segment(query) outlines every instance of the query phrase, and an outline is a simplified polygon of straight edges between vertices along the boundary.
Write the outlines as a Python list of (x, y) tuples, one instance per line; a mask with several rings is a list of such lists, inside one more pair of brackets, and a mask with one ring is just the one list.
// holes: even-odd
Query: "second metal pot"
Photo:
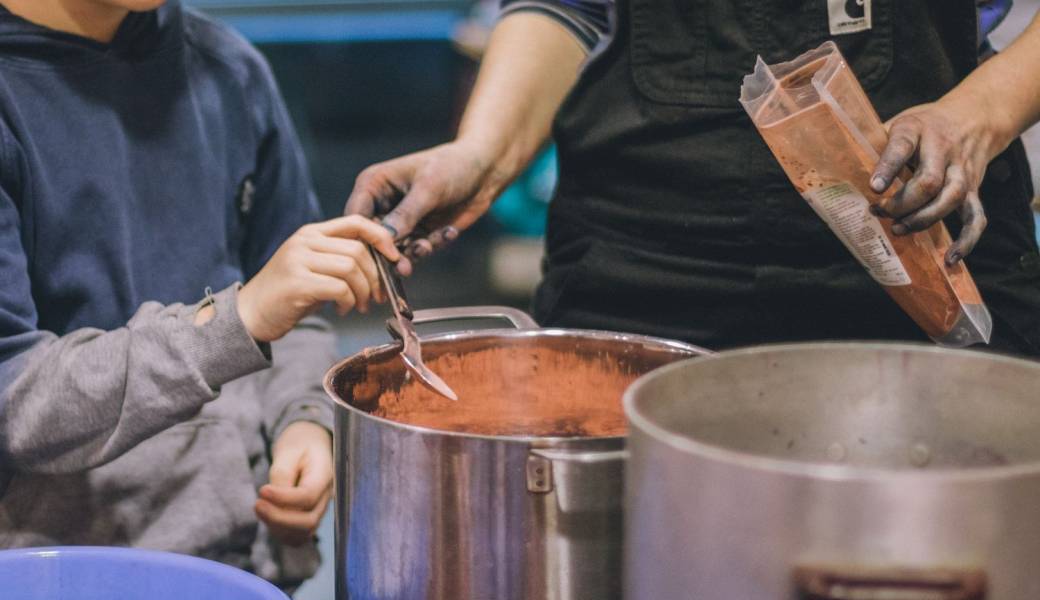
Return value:
[(1035, 565), (1040, 553), (1040, 363), (974, 352), (895, 344), (820, 344), (750, 348), (665, 367), (640, 379), (625, 393), (625, 410), (631, 421), (626, 508), (626, 597), (635, 600), (1019, 600), (1040, 598), (1040, 578)]

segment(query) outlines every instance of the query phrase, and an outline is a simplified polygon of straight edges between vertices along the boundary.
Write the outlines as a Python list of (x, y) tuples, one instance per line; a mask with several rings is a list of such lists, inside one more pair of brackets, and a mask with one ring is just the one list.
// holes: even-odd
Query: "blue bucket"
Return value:
[(208, 560), (171, 553), (125, 548), (95, 547), (53, 547), (0, 551), (0, 597), (4, 600), (287, 600), (287, 596), (271, 584), (247, 572)]

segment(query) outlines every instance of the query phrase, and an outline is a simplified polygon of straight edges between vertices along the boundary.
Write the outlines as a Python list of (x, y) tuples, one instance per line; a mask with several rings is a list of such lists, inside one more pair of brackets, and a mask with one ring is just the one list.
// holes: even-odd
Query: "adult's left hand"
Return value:
[(1006, 145), (997, 140), (998, 136), (979, 114), (978, 107), (940, 100), (908, 109), (888, 122), (889, 141), (872, 176), (871, 186), (878, 194), (887, 189), (904, 167), (912, 167), (915, 173), (900, 191), (874, 208), (875, 215), (896, 219), (891, 231), (899, 236), (926, 229), (954, 211), (959, 211), (963, 227), (958, 239), (953, 242), (946, 255), (947, 264), (954, 265), (973, 250), (987, 225), (987, 220), (979, 195), (979, 189), (988, 164)]
[(255, 509), (257, 516), (263, 521), (278, 540), (290, 546), (300, 546), (311, 540), (328, 505), (333, 477), (331, 434), (325, 428), (313, 423), (300, 421), (290, 424), (277, 439), (273, 447), (270, 483), (261, 487)]

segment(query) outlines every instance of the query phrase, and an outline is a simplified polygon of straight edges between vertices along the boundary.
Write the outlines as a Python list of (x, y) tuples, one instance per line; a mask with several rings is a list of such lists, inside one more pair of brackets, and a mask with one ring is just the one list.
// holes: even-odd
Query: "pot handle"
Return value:
[(530, 454), (547, 460), (567, 463), (571, 463), (585, 465), (597, 464), (605, 462), (626, 460), (628, 456), (628, 450), (607, 450), (599, 451), (595, 450), (579, 451), (578, 452), (547, 449), (531, 449)]
[(412, 320), (414, 324), (418, 324), (456, 320), (487, 319), (494, 319), (507, 320), (515, 329), (538, 329), (539, 325), (527, 313), (514, 308), (503, 306), (467, 306), (418, 310), (414, 311)]
[(976, 569), (959, 570), (955, 569), (856, 568), (802, 567), (795, 570), (794, 578), (799, 600), (985, 600), (987, 596), (987, 578), (983, 571)]

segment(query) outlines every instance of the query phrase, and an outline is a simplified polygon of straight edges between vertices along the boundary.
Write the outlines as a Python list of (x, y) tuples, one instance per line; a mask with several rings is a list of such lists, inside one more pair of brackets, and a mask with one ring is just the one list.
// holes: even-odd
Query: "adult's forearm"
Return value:
[(980, 129), (989, 132), (990, 139), (982, 141), (990, 146), (992, 156), (997, 154), (1027, 129), (1040, 120), (1040, 12), (1026, 29), (1009, 47), (986, 61), (939, 102), (963, 108), (962, 114), (973, 114), (976, 118), (985, 120), (988, 126)]
[(475, 145), (490, 162), (499, 179), (511, 180), (523, 169), (548, 139), (553, 119), (559, 107), (576, 82), (586, 51), (565, 27), (551, 18), (541, 14), (521, 12), (505, 16), (495, 28), (482, 64), (475, 87), (459, 128), (458, 142)]

